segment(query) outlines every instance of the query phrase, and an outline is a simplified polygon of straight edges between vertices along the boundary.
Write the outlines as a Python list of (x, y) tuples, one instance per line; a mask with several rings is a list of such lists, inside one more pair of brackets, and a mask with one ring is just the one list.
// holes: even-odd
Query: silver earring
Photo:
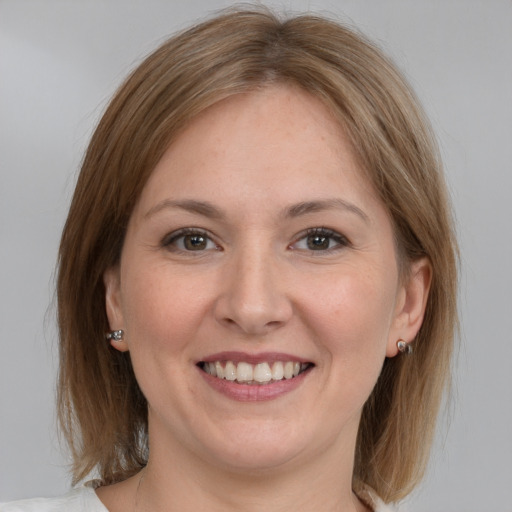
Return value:
[(413, 350), (412, 346), (404, 340), (401, 339), (397, 341), (397, 347), (399, 351), (399, 352), (407, 354), (412, 354)]
[(123, 340), (124, 332), (123, 330), (114, 330), (109, 332), (105, 335), (106, 339), (106, 340), (119, 341)]

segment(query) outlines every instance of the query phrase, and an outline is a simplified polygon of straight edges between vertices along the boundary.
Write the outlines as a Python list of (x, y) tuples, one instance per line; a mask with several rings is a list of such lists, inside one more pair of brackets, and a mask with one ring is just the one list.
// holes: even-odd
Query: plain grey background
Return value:
[[(113, 91), (131, 68), (171, 32), (234, 2), (215, 0), (131, 0), (0, 0), (0, 461), (0, 501), (63, 492), (68, 488), (67, 459), (59, 449), (54, 418), (54, 383), (57, 360), (53, 308), (53, 275), (58, 241), (81, 157), (93, 128)], [(485, 510), (512, 511), (509, 490), (512, 484), (512, 166), (512, 2), (508, 0), (364, 0), (287, 1), (267, 1), (267, 5), (291, 12), (308, 10), (335, 15), (341, 20), (359, 27), (391, 54), (413, 84), (424, 104), (440, 140), (456, 212), (462, 252), (461, 301), (462, 334), (451, 410), (441, 423), (430, 470), (423, 486), (400, 509), (411, 512), (481, 512)]]

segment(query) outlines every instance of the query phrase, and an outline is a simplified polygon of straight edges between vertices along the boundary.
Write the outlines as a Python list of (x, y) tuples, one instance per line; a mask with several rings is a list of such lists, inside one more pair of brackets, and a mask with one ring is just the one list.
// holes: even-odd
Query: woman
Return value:
[(448, 377), (455, 319), (456, 247), (442, 173), (433, 137), (411, 90), (389, 61), (365, 38), (333, 22), (313, 16), (299, 16), (283, 22), (267, 11), (230, 11), (170, 39), (135, 70), (115, 96), (95, 132), (85, 158), (61, 241), (58, 286), (61, 356), (59, 402), (61, 423), (73, 453), (75, 484), (96, 471), (99, 478), (61, 498), (4, 505), (1, 510), (159, 511), (164, 510), (305, 510), (382, 511), (411, 492), (423, 475), (439, 405)]

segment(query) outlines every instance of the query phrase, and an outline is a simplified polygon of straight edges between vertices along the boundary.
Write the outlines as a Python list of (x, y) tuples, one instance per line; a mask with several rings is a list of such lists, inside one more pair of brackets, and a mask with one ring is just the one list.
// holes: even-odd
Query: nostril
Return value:
[(254, 335), (252, 334), (262, 335), (285, 324), (293, 316), (293, 309), (288, 296), (283, 290), (279, 280), (270, 274), (268, 262), (266, 258), (264, 263), (238, 268), (233, 273), (226, 277), (221, 285), (214, 307), (214, 313), (217, 320), (227, 328), (236, 329), (245, 334)]

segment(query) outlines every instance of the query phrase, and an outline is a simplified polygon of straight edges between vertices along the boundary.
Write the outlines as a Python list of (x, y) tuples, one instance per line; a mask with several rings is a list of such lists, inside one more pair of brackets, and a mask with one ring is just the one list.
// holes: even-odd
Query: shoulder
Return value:
[(91, 487), (79, 487), (62, 496), (53, 498), (36, 498), (0, 504), (0, 512), (109, 512), (101, 502), (94, 491)]

